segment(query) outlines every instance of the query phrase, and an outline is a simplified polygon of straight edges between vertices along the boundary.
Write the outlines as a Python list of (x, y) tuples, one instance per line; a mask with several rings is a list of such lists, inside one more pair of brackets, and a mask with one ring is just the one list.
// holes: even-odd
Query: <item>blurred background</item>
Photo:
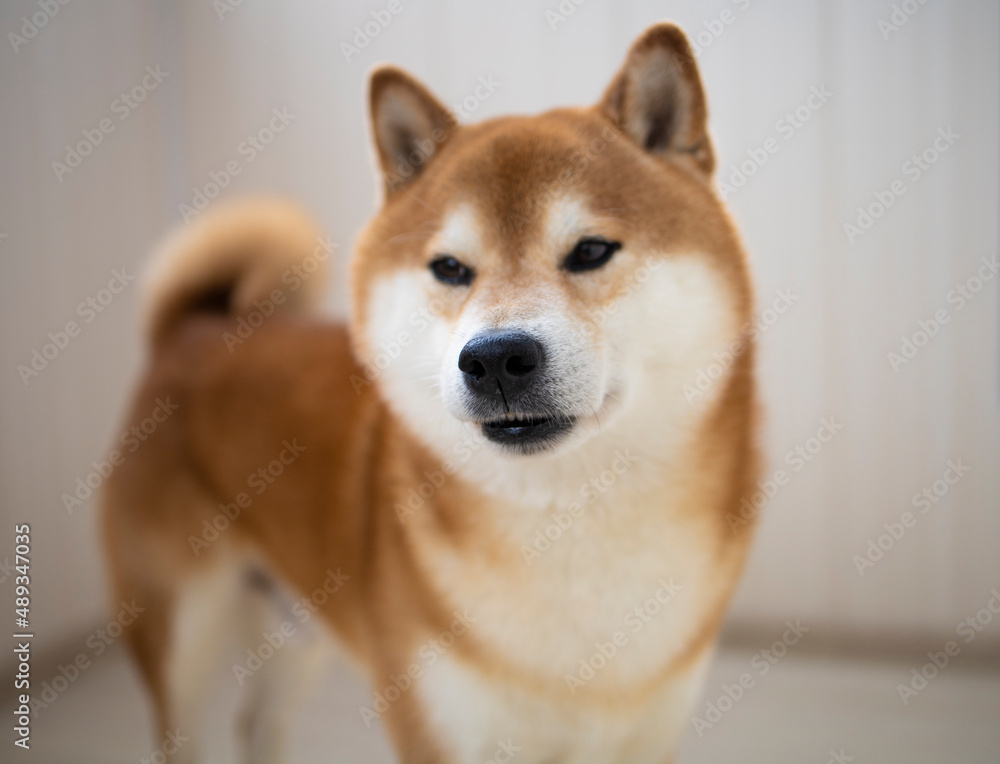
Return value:
[[(117, 645), (97, 656), (88, 641), (112, 617), (96, 530), (96, 502), (81, 485), (99, 483), (99, 463), (119, 433), (126, 400), (144, 361), (136, 280), (151, 246), (217, 183), (224, 198), (250, 192), (284, 193), (305, 203), (347, 255), (357, 232), (378, 204), (373, 154), (368, 135), (364, 83), (373, 64), (390, 61), (410, 70), (468, 121), (596, 101), (635, 37), (655, 20), (675, 19), (691, 36), (708, 93), (720, 184), (753, 256), (759, 297), (767, 465), (758, 498), (761, 527), (699, 715), (797, 618), (811, 630), (780, 665), (703, 736), (693, 731), (682, 761), (871, 761), (999, 761), (1000, 749), (1000, 359), (998, 337), (1000, 6), (992, 0), (614, 2), (593, 0), (490, 3), (189, 0), (153, 3), (10, 0), (0, 12), (0, 390), (0, 601), (13, 607), (14, 525), (31, 523), (34, 675), (50, 679), (82, 652), (91, 664), (36, 720), (32, 761), (133, 761), (151, 752), (146, 702)], [(390, 761), (385, 743), (357, 719), (365, 688), (346, 674), (316, 713), (325, 726), (301, 733), (301, 760)], [(956, 638), (962, 652), (913, 698), (900, 691), (935, 651)], [(344, 315), (346, 295), (341, 266), (329, 300), (331, 315)], [(320, 739), (333, 741), (323, 757), (306, 753)], [(70, 320), (82, 328), (74, 338), (60, 335)], [(345, 724), (329, 729), (334, 704)]]

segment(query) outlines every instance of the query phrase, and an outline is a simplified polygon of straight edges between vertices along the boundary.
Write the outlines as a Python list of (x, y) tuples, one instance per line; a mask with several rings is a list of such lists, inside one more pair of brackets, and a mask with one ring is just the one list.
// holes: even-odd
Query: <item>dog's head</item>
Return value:
[(744, 258), (723, 206), (710, 187), (714, 158), (706, 127), (706, 103), (693, 54), (681, 30), (664, 23), (648, 30), (633, 46), (624, 65), (596, 106), (459, 126), (445, 107), (409, 76), (396, 68), (377, 69), (371, 80), (371, 118), (385, 186), (385, 204), (360, 239), (352, 267), (354, 340), (369, 383), (375, 384), (397, 415), (429, 446), (448, 459), (460, 442), (475, 441), (485, 453), (515, 455), (561, 454), (628, 419), (647, 428), (663, 428), (663, 412), (676, 408), (684, 386), (731, 338), (750, 310)]

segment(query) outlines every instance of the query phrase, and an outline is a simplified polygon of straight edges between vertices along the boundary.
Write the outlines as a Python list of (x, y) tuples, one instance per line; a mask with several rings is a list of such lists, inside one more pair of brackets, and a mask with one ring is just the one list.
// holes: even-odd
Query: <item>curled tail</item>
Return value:
[(154, 253), (145, 281), (146, 336), (155, 347), (188, 315), (207, 311), (240, 315), (249, 312), (257, 302), (271, 299), (274, 290), (281, 290), (279, 311), (309, 311), (321, 304), (325, 291), (330, 253), (334, 245), (324, 236), (313, 220), (294, 204), (272, 199), (256, 199), (218, 205), (168, 236)]

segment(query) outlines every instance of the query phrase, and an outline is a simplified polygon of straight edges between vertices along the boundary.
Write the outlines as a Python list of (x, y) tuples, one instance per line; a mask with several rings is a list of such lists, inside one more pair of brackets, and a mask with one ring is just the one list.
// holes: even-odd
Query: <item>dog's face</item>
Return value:
[(700, 81), (685, 38), (674, 26), (654, 26), (637, 43), (598, 107), (495, 120), (461, 128), (426, 90), (397, 69), (379, 69), (372, 81), (372, 119), (386, 186), (386, 203), (361, 238), (353, 265), (353, 332), (368, 382), (379, 385), (388, 404), (430, 445), (447, 457), (463, 438), (504, 454), (521, 456), (569, 450), (628, 415), (640, 416), (661, 397), (673, 399), (681, 390), (657, 390), (671, 372), (679, 379), (728, 340), (749, 309), (742, 255), (723, 207), (708, 186), (714, 160), (705, 129), (706, 112)]

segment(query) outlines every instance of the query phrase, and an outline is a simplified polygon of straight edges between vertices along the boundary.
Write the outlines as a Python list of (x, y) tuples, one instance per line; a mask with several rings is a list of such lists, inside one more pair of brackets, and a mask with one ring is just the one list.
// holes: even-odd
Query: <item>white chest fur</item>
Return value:
[(492, 502), (483, 511), (505, 520), (490, 554), (467, 554), (445, 547), (426, 547), (426, 567), (450, 606), (465, 613), (471, 624), (468, 636), (487, 656), (486, 665), (469, 664), (454, 650), (428, 670), (417, 688), (432, 719), (459, 762), (489, 762), (502, 743), (519, 747), (518, 762), (664, 762), (670, 753), (697, 692), (701, 661), (693, 661), (674, 672), (673, 665), (697, 639), (725, 581), (713, 570), (715, 553), (712, 537), (697, 513), (688, 512), (689, 491), (681, 486), (650, 489), (637, 454), (625, 453), (580, 489), (575, 512), (567, 504), (542, 513), (525, 514)]
[(485, 678), (474, 669), (448, 656), (430, 669), (417, 687), (430, 721), (442, 739), (443, 747), (456, 764), (499, 764), (513, 760), (520, 764), (664, 764), (671, 760), (699, 690), (708, 656), (676, 677), (640, 707), (621, 709), (581, 707), (553, 702)]

